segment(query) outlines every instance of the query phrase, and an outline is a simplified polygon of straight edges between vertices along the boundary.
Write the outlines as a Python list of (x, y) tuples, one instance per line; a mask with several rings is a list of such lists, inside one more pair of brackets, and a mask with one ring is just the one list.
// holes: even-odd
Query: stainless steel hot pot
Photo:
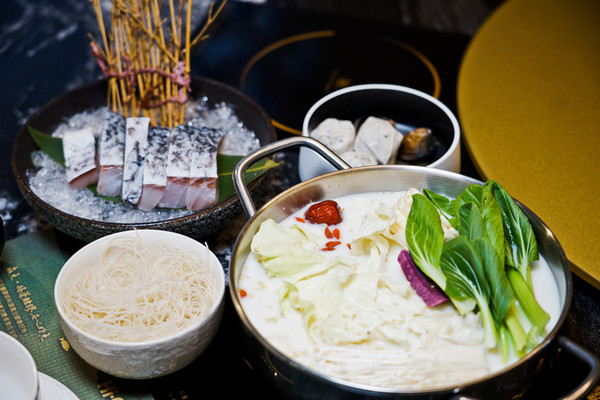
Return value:
[[(398, 166), (377, 166), (350, 169), (348, 165), (320, 143), (310, 138), (293, 137), (273, 143), (248, 156), (240, 162), (234, 172), (234, 184), (249, 220), (242, 230), (234, 246), (229, 272), (229, 287), (232, 300), (245, 331), (246, 347), (255, 367), (261, 370), (283, 398), (312, 399), (356, 399), (378, 398), (411, 399), (502, 399), (519, 398), (532, 384), (537, 376), (550, 365), (561, 351), (571, 352), (590, 366), (588, 375), (578, 387), (564, 399), (577, 399), (591, 390), (600, 377), (599, 359), (557, 332), (565, 321), (570, 304), (572, 289), (571, 273), (563, 250), (550, 229), (528, 208), (518, 203), (531, 222), (538, 241), (539, 250), (549, 264), (559, 289), (562, 310), (559, 320), (546, 339), (522, 359), (499, 371), (481, 378), (458, 385), (432, 390), (391, 390), (353, 384), (323, 374), (308, 368), (287, 357), (271, 345), (268, 338), (263, 337), (249, 321), (241, 304), (238, 286), (239, 276), (250, 250), (250, 244), (261, 223), (268, 218), (280, 221), (309, 203), (353, 193), (365, 192), (406, 190), (411, 187), (419, 189), (427, 188), (439, 193), (454, 197), (470, 184), (482, 182), (462, 175), (426, 167)], [(340, 170), (305, 181), (283, 192), (256, 211), (242, 178), (245, 170), (256, 161), (281, 150), (299, 146), (306, 146), (316, 151)]]

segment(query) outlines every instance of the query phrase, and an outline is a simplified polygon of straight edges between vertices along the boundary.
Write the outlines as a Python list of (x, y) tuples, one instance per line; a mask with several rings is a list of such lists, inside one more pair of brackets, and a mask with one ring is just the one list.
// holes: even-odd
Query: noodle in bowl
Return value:
[(163, 376), (183, 368), (199, 356), (212, 341), (221, 322), (224, 306), (225, 279), (223, 267), (215, 255), (204, 245), (186, 236), (172, 232), (155, 230), (131, 230), (108, 235), (85, 246), (72, 256), (63, 267), (57, 278), (54, 290), (56, 306), (63, 331), (68, 342), (83, 359), (96, 368), (114, 376), (132, 379), (145, 379)]

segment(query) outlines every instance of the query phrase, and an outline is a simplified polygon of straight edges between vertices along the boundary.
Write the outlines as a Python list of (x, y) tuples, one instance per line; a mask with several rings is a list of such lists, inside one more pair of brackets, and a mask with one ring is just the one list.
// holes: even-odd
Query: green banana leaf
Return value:
[(40, 149), (51, 158), (60, 165), (65, 166), (64, 153), (63, 155), (62, 139), (43, 133), (28, 125), (28, 130), (33, 140)]

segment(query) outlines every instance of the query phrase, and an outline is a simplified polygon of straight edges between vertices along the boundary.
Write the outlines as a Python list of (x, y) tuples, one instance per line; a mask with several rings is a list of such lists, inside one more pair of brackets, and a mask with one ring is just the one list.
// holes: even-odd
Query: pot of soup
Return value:
[[(571, 273), (564, 253), (554, 234), (530, 209), (508, 196), (499, 183), (479, 181), (456, 173), (423, 167), (390, 165), (352, 168), (319, 142), (308, 137), (294, 137), (273, 143), (245, 157), (234, 170), (234, 184), (249, 220), (235, 242), (229, 270), (229, 288), (233, 303), (245, 332), (245, 346), (253, 366), (261, 370), (282, 397), (303, 399), (360, 398), (433, 399), (503, 399), (520, 397), (561, 352), (570, 352), (590, 366), (588, 376), (567, 398), (575, 399), (589, 392), (600, 377), (599, 361), (593, 355), (558, 333), (568, 313), (572, 290)], [(256, 210), (243, 181), (243, 172), (257, 160), (282, 150), (300, 146), (309, 147), (339, 170), (311, 179), (286, 190)]]

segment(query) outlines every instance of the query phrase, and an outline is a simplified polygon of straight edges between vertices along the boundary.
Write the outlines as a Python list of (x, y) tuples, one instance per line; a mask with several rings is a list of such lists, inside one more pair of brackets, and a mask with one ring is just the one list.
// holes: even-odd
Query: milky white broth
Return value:
[[(400, 344), (383, 340), (379, 337), (356, 344), (332, 345), (308, 333), (301, 313), (291, 308), (282, 314), (278, 291), (283, 285), (282, 279), (269, 276), (254, 254), (250, 253), (240, 275), (238, 287), (245, 292), (241, 300), (242, 307), (253, 326), (283, 354), (315, 370), (352, 383), (375, 387), (398, 389), (429, 389), (460, 383), (483, 376), (504, 367), (497, 350), (489, 350), (483, 344), (483, 329), (478, 316), (473, 312), (461, 317), (449, 303), (429, 310), (411, 288), (400, 306), (414, 311), (414, 316), (397, 325), (397, 330), (405, 333)], [(329, 257), (350, 255), (350, 249), (346, 246), (364, 221), (364, 216), (376, 209), (379, 202), (393, 206), (402, 195), (411, 196), (406, 192), (385, 192), (343, 196), (334, 200), (341, 206), (343, 222), (330, 228), (339, 228), (342, 244), (334, 251), (322, 253)], [(531, 271), (535, 295), (543, 309), (550, 314), (551, 319), (546, 328), (547, 333), (555, 326), (561, 312), (558, 288), (547, 262), (540, 256), (540, 260), (531, 264)], [(384, 268), (385, 279), (405, 288), (408, 284), (397, 261), (401, 246), (395, 246), (390, 249)], [(317, 247), (321, 249), (328, 240), (323, 236), (324, 224), (299, 223), (295, 218), (304, 216), (307, 206), (279, 223), (285, 226), (296, 225), (323, 237)], [(411, 332), (422, 329), (421, 324), (434, 324), (429, 333)], [(513, 355), (512, 362), (517, 358)]]

